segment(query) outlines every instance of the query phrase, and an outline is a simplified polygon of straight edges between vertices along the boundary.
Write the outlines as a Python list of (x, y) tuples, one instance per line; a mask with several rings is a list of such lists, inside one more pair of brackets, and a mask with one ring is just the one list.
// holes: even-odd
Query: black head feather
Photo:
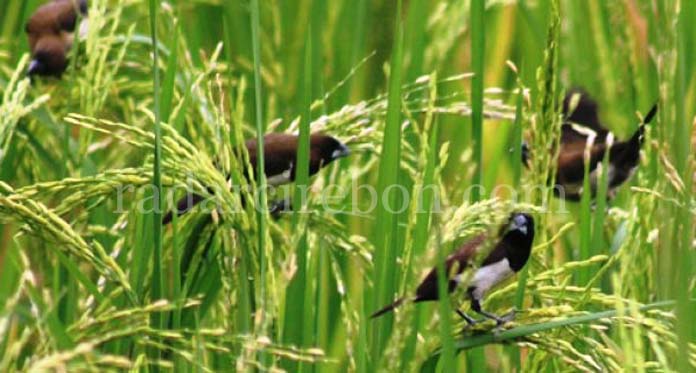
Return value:
[[(508, 259), (511, 268), (516, 272), (523, 268), (527, 261), (530, 255), (535, 233), (535, 226), (533, 217), (526, 213), (513, 213), (508, 220), (499, 246), (503, 248), (504, 252), (504, 257)], [(481, 265), (487, 265), (486, 261)]]
[(597, 102), (584, 90), (580, 88), (572, 88), (566, 95), (563, 102), (563, 112), (566, 121), (584, 125), (593, 128), (598, 128), (602, 127), (599, 119)]
[(348, 147), (337, 139), (331, 136), (320, 134), (313, 134), (310, 140), (312, 148), (317, 150), (323, 164), (324, 165), (341, 158), (350, 155), (350, 151)]

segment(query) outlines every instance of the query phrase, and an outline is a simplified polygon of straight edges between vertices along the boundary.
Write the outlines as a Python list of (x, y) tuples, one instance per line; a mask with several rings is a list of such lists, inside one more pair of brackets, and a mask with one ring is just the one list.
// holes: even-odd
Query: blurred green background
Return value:
[[(576, 371), (691, 371), (696, 367), (694, 201), (694, 156), (696, 115), (696, 2), (673, 0), (523, 0), (381, 1), (353, 0), (173, 1), (90, 1), (89, 33), (74, 46), (72, 64), (62, 79), (25, 79), (28, 45), (23, 24), (43, 1), (3, 0), (0, 9), (0, 371), (137, 369), (142, 370), (211, 371), (283, 369), (290, 371), (480, 371)], [(191, 183), (202, 194), (207, 186), (224, 187), (227, 173), (240, 181), (245, 160), (235, 150), (242, 141), (267, 131), (326, 131), (349, 144), (354, 154), (311, 178), (310, 213), (272, 218), (248, 205), (237, 215), (190, 213), (160, 231), (151, 211), (153, 174), (161, 173), (166, 194)], [(503, 332), (488, 324), (467, 331), (451, 309), (463, 301), (463, 295), (431, 305), (404, 306), (398, 313), (373, 321), (368, 314), (399, 295), (411, 294), (426, 271), (474, 233), (497, 228), (513, 208), (534, 211), (538, 228), (533, 257), (519, 276), (489, 296), (484, 308), (501, 314), (515, 307), (521, 311)], [(562, 204), (546, 191), (529, 192), (522, 201), (490, 190), (504, 184), (520, 191), (547, 183), (555, 165), (550, 154), (561, 120), (557, 105), (570, 87), (583, 87), (599, 101), (601, 121), (621, 139), (629, 137), (655, 100), (660, 104), (657, 120), (650, 124), (639, 170), (613, 200)], [(320, 204), (320, 195), (331, 186), (369, 185), (381, 192), (396, 183), (418, 197), (423, 186), (435, 186), (441, 211), (431, 214), (412, 201), (404, 211), (393, 213), (381, 203), (370, 211), (364, 191), (334, 196), (329, 206), (345, 211), (336, 215)], [(529, 141), (534, 159), (529, 171), (521, 168), (518, 151), (521, 138)], [(239, 196), (225, 192), (211, 197), (222, 207), (239, 207)], [(467, 188), (480, 180), (484, 195), (468, 197)], [(153, 59), (152, 20), (157, 33), (157, 59)], [(424, 192), (425, 207), (434, 205), (432, 192)], [(162, 159), (154, 160), (156, 146), (162, 150)]]

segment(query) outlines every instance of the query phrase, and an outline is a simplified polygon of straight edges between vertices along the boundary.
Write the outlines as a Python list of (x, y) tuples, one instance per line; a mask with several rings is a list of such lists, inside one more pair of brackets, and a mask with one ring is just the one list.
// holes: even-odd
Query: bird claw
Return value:
[(487, 320), (485, 319), (473, 320), (473, 319), (470, 321), (467, 320), (463, 328), (463, 331), (467, 331), (471, 329), (475, 326)]
[(478, 323), (480, 321), (477, 321), (472, 318), (460, 310), (458, 308), (456, 311), (459, 316), (466, 321), (467, 325), (465, 328), (468, 328)]
[(502, 316), (497, 316), (493, 319), (496, 321), (496, 327), (500, 327), (514, 319), (516, 315), (516, 310), (513, 309), (513, 310)]
[(515, 319), (517, 311), (514, 309), (509, 312), (501, 317), (500, 316), (500, 320), (504, 323), (510, 322), (511, 321)]
[(465, 318), (466, 324), (462, 329), (462, 333), (471, 330), (475, 326), (479, 324), (483, 323), (489, 320), (495, 321), (496, 324), (490, 331), (495, 334), (500, 332), (504, 330), (504, 326), (509, 322), (514, 320), (517, 312), (515, 309), (514, 309), (504, 315), (500, 316), (486, 317), (481, 319), (475, 320), (471, 318)]

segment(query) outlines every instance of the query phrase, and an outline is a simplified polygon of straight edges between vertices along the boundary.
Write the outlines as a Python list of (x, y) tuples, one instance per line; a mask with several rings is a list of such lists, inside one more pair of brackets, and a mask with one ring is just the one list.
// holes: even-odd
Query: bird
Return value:
[[(289, 183), (295, 180), (297, 150), (299, 145), (299, 137), (293, 134), (273, 133), (264, 136), (264, 172), (266, 176), (268, 185), (275, 186)], [(346, 144), (331, 136), (319, 133), (310, 134), (309, 159), (309, 176), (314, 175), (322, 168), (336, 160), (350, 155), (350, 150)], [(174, 211), (179, 216), (190, 210), (196, 205), (207, 198), (193, 193), (189, 193), (177, 202), (175, 210), (166, 214), (163, 219), (163, 224), (168, 224), (173, 219)], [(251, 168), (255, 173), (257, 165), (257, 139), (249, 139), (245, 144), (249, 157)], [(290, 209), (287, 200), (271, 204), (271, 213), (276, 213)]]
[(73, 43), (78, 16), (82, 19), (79, 29), (83, 34), (86, 29), (86, 24), (88, 6), (86, 0), (52, 0), (39, 7), (28, 20), (25, 26), (25, 31), (28, 37), (31, 54), (31, 59), (27, 71), (27, 75), (32, 76), (36, 75), (60, 77), (68, 65), (67, 54)]
[[(486, 234), (479, 235), (468, 241), (461, 246), (452, 254), (446, 258), (444, 265), (445, 272), (448, 276), (447, 287), (448, 294), (454, 292), (457, 288), (466, 287), (466, 293), (472, 310), (488, 319), (494, 320), (499, 326), (508, 321), (505, 317), (497, 316), (482, 309), (481, 303), (488, 291), (520, 271), (526, 264), (530, 255), (535, 233), (534, 218), (526, 212), (516, 212), (511, 214), (506, 223), (501, 228), (498, 240), (470, 279), (465, 282), (464, 272), (472, 263), (477, 253), (484, 248), (488, 238)], [(411, 302), (415, 303), (439, 300), (437, 266), (428, 272), (415, 291), (415, 296), (410, 298), (402, 297), (370, 315), (373, 319), (392, 311), (406, 302)], [(470, 326), (478, 322), (458, 308), (457, 312)]]
[[(603, 161), (607, 151), (609, 151), (608, 180), (608, 198), (613, 198), (617, 188), (628, 180), (634, 173), (640, 161), (640, 151), (644, 140), (645, 128), (653, 119), (657, 112), (658, 107), (656, 102), (641, 122), (638, 128), (628, 140), (608, 142), (611, 132), (604, 127), (599, 118), (599, 108), (597, 102), (584, 90), (580, 88), (572, 88), (565, 96), (562, 109), (564, 120), (561, 126), (560, 148), (557, 159), (557, 170), (555, 182), (554, 193), (557, 197), (572, 201), (579, 201), (583, 193), (583, 184), (585, 172), (586, 153), (589, 149), (589, 176), (591, 197), (596, 198), (598, 181), (600, 177), (599, 166)], [(530, 149), (525, 149), (523, 143), (522, 162), (529, 168)], [(586, 149), (590, 135), (595, 136), (591, 146)]]

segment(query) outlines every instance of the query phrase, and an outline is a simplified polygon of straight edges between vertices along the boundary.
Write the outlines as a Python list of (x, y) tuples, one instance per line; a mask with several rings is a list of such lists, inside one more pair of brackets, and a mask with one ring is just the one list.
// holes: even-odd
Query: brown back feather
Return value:
[[(468, 265), (470, 260), (474, 257), (477, 251), (486, 239), (486, 235), (482, 234), (477, 236), (463, 245), (446, 259), (445, 264), (445, 271), (448, 276), (455, 276), (462, 273)], [(438, 277), (437, 266), (428, 273), (416, 290), (416, 302), (439, 299), (438, 284)], [(448, 292), (453, 291), (456, 285), (453, 280), (449, 277), (448, 288)]]

